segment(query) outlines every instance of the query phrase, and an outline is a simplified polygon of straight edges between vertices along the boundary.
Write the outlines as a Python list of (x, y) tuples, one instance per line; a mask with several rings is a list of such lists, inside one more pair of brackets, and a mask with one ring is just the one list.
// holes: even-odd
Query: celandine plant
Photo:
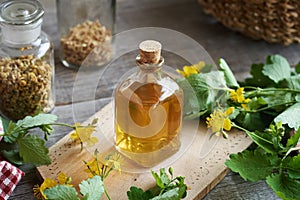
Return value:
[[(57, 122), (57, 116), (52, 114), (38, 114), (34, 116), (27, 116), (23, 119), (16, 122), (10, 121), (1, 117), (4, 131), (0, 136), (3, 136), (4, 141), (11, 144), (16, 144), (18, 148), (11, 150), (2, 150), (1, 152), (4, 157), (9, 161), (15, 164), (20, 165), (25, 163), (29, 163), (37, 166), (50, 164), (51, 160), (49, 156), (49, 151), (45, 144), (48, 139), (49, 135), (54, 131), (53, 126), (65, 126), (69, 128), (74, 131), (71, 138), (81, 143), (81, 147), (83, 148), (83, 143), (90, 145), (97, 143), (98, 139), (92, 135), (96, 126), (97, 120), (96, 118), (91, 124), (84, 126), (79, 123), (72, 125)], [(35, 129), (40, 129), (44, 134), (44, 138), (39, 137), (30, 132)]]
[(298, 189), (300, 185), (300, 155), (298, 154), (300, 149), (300, 130), (298, 130), (300, 125), (300, 64), (296, 64), (295, 68), (291, 68), (289, 64), (285, 58), (279, 55), (267, 56), (266, 63), (252, 65), (251, 72), (252, 77), (248, 78), (243, 83), (238, 83), (231, 70), (223, 59), (219, 60), (220, 70), (216, 71), (209, 71), (209, 66), (204, 64), (199, 68), (199, 64), (191, 66), (185, 66), (182, 71), (177, 71), (185, 77), (177, 82), (188, 91), (186, 81), (189, 83), (197, 97), (193, 99), (189, 98), (185, 98), (185, 111), (186, 117), (191, 119), (200, 117), (206, 120), (208, 127), (212, 128), (212, 132), (217, 135), (221, 135), (225, 138), (229, 137), (228, 131), (232, 128), (237, 128), (244, 131), (253, 141), (258, 146), (253, 150), (246, 150), (237, 154), (231, 154), (229, 159), (225, 164), (233, 171), (238, 173), (246, 180), (253, 181), (266, 180), (267, 184), (272, 188), (277, 195), (283, 199), (300, 199), (300, 192)]

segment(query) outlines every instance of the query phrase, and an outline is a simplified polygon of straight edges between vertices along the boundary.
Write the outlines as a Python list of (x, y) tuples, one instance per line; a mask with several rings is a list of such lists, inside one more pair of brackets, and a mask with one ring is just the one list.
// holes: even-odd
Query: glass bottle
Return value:
[(114, 115), (115, 131), (115, 143), (117, 150), (137, 163), (145, 167), (151, 167), (159, 163), (179, 150), (180, 146), (180, 135), (182, 123), (182, 112), (183, 94), (182, 90), (174, 80), (166, 73), (162, 69), (164, 63), (164, 59), (161, 55), (161, 43), (151, 40), (146, 40), (139, 45), (141, 54), (137, 56), (136, 61), (138, 68), (137, 73), (130, 76), (118, 84), (115, 91), (115, 111)]
[(0, 114), (7, 118), (15, 121), (23, 118), (28, 115), (33, 115), (38, 112), (42, 112), (46, 113), (51, 111), (54, 107), (55, 102), (54, 85), (54, 67), (53, 46), (48, 37), (41, 29), (43, 19), (44, 11), (41, 4), (35, 0), (11, 0), (0, 3), (0, 24), (2, 32), (0, 39), (0, 92), (1, 96), (0, 101)]
[(57, 10), (57, 14), (60, 37), (60, 58), (63, 64), (67, 67), (74, 68), (78, 68), (81, 66), (87, 67), (102, 66), (111, 60), (112, 54), (113, 41), (112, 36), (114, 32), (115, 18), (115, 8), (116, 0), (71, 0), (56, 0)]

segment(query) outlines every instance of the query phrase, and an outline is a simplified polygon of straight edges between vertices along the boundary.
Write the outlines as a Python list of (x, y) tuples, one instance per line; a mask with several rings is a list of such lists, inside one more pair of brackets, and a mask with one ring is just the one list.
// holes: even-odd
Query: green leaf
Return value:
[(15, 132), (9, 135), (7, 135), (3, 137), (5, 142), (9, 143), (13, 143), (16, 142), (20, 134), (19, 132)]
[(127, 194), (128, 200), (148, 200), (152, 198), (153, 196), (151, 192), (149, 191), (144, 192), (143, 190), (134, 186), (132, 186), (131, 188), (130, 186), (130, 191), (127, 191)]
[(171, 181), (165, 170), (165, 168), (161, 168), (160, 171), (160, 178), (162, 182), (164, 185), (168, 185)]
[[(268, 123), (268, 118), (263, 118), (260, 113), (248, 113), (242, 112), (237, 116), (237, 120), (242, 126), (250, 131), (259, 130), (264, 130), (266, 127), (266, 123)], [(265, 120), (262, 120), (263, 119)]]
[(295, 96), (295, 100), (298, 102), (300, 102), (300, 94), (296, 94)]
[(151, 170), (152, 175), (154, 178), (156, 182), (157, 186), (161, 187), (159, 188), (164, 188), (165, 186), (162, 180), (158, 174), (156, 172), (152, 171)]
[(299, 129), (294, 133), (296, 134), (294, 134), (289, 138), (287, 142), (286, 147), (295, 147), (297, 144), (300, 138), (300, 129)]
[(93, 200), (100, 199), (104, 192), (104, 186), (103, 181), (102, 181), (100, 176), (94, 176), (94, 177), (89, 179), (85, 181), (83, 181), (79, 184), (80, 192), (83, 196), (84, 196), (88, 195), (87, 200)]
[[(221, 95), (228, 89), (226, 85), (226, 82), (223, 73), (218, 71), (214, 71), (204, 74), (193, 74), (186, 78), (190, 84), (196, 94), (198, 101), (199, 111), (203, 111), (204, 110), (209, 109), (211, 110), (213, 105), (215, 105), (218, 98)], [(186, 99), (191, 97), (185, 95)]]
[(83, 200), (88, 200), (88, 196), (89, 195), (85, 196), (82, 198), (80, 199)]
[(40, 125), (40, 129), (44, 132), (49, 135), (50, 134), (54, 131), (53, 127), (50, 125)]
[(270, 161), (267, 155), (262, 153), (259, 151), (250, 151), (246, 150), (237, 154), (232, 154), (230, 155), (230, 159), (225, 162), (226, 166), (230, 168), (233, 171), (239, 173), (241, 177), (247, 180), (255, 182), (256, 181), (263, 180), (274, 171), (274, 166), (272, 166)]
[[(184, 92), (184, 103), (183, 105), (184, 115), (187, 115), (198, 114), (200, 110), (198, 100), (195, 91), (192, 87), (190, 83), (184, 78), (180, 79), (175, 80), (177, 81), (177, 82), (183, 90)], [(192, 117), (192, 119), (200, 116), (198, 115), (199, 116)]]
[(275, 89), (274, 87), (274, 91), (273, 91), (269, 93), (264, 95), (263, 99), (266, 101), (269, 106), (275, 106), (281, 104), (283, 105), (282, 108), (279, 108), (279, 107), (275, 110), (278, 112), (282, 112), (285, 108), (286, 110), (286, 105), (283, 104), (288, 103), (289, 103), (294, 101), (294, 97), (293, 99), (292, 94), (285, 91), (275, 91)]
[(299, 179), (300, 177), (300, 154), (299, 154), (296, 156), (292, 157), (290, 161), (286, 164), (287, 165), (283, 167), (286, 168), (289, 175), (289, 177), (296, 179)]
[(268, 104), (267, 102), (264, 98), (260, 97), (256, 98), (258, 97), (254, 97), (254, 99), (253, 97), (249, 103), (247, 103), (248, 108), (251, 110), (256, 110)]
[(239, 85), (235, 77), (230, 68), (227, 64), (225, 60), (221, 58), (220, 60), (219, 58), (219, 65), (221, 69), (221, 71), (223, 71), (226, 82), (229, 87), (233, 87), (238, 88), (239, 86)]
[(184, 79), (176, 80), (184, 92), (184, 114), (189, 116), (189, 118), (195, 118), (200, 116), (204, 113), (208, 112), (212, 110), (214, 105), (218, 104), (223, 99), (219, 99), (221, 95), (225, 93), (228, 90), (224, 76), (224, 73), (217, 71), (212, 71), (208, 73), (193, 74)]
[(300, 103), (296, 103), (288, 108), (283, 112), (277, 116), (274, 120), (276, 122), (282, 122), (282, 124), (287, 124), (290, 128), (294, 128), (296, 131), (299, 128), (300, 124)]
[(30, 116), (26, 116), (23, 120), (19, 120), (16, 125), (24, 128), (30, 128), (40, 126), (46, 124), (50, 124), (56, 122), (57, 118), (57, 116), (52, 114), (39, 114), (37, 115), (32, 117)]
[(78, 195), (75, 189), (75, 188), (67, 186), (68, 185), (58, 185), (56, 186), (45, 190), (44, 193), (46, 196), (48, 200), (79, 200)]
[(210, 64), (205, 64), (205, 66), (201, 69), (201, 73), (206, 73), (211, 72), (214, 67), (214, 65)]
[(0, 118), (2, 122), (3, 131), (6, 132), (7, 132), (10, 121), (5, 118), (1, 116), (0, 117)]
[(173, 176), (174, 171), (172, 167), (169, 167), (168, 171), (171, 176)]
[(34, 135), (28, 135), (24, 137), (17, 140), (17, 143), (19, 147), (19, 152), (25, 163), (30, 163), (36, 166), (43, 165), (47, 165), (51, 163), (51, 160), (48, 154), (48, 150), (45, 146), (45, 141), (41, 139)]
[[(160, 171), (160, 175), (159, 175), (153, 171), (151, 171), (151, 172), (153, 176), (156, 181), (156, 186), (150, 189), (145, 192), (142, 189), (134, 187), (131, 187), (127, 194), (129, 200), (147, 200), (151, 199), (158, 200), (167, 200), (180, 199), (185, 197), (186, 195), (187, 186), (184, 182), (185, 178), (180, 176), (175, 178), (171, 180), (170, 179), (166, 172), (165, 168), (161, 168)], [(169, 172), (172, 176), (173, 172), (173, 169), (169, 167)]]
[(186, 197), (187, 193), (187, 186), (184, 182), (185, 177), (183, 177), (179, 176), (181, 177), (176, 177), (176, 179), (178, 182), (177, 181), (176, 185), (179, 189), (178, 193), (181, 198), (182, 198)]
[(262, 73), (266, 76), (268, 77), (276, 83), (277, 83), (282, 80), (291, 78), (290, 77), (290, 73), (291, 69), (289, 64), (287, 60), (283, 57), (279, 55), (273, 55), (267, 57), (267, 61), (263, 68)]
[(9, 143), (13, 143), (16, 142), (17, 138), (18, 138), (20, 133), (16, 131), (19, 131), (17, 130), (18, 128), (14, 122), (10, 121), (9, 121), (8, 125), (6, 127), (5, 133), (8, 135), (4, 136), (4, 141)]
[(300, 182), (287, 176), (283, 174), (274, 174), (272, 175), (267, 177), (266, 181), (269, 186), (274, 190), (276, 194), (284, 200), (296, 200), (300, 199), (300, 189), (299, 191), (300, 186)]
[(292, 75), (289, 79), (285, 80), (287, 81), (287, 84), (288, 88), (295, 89), (299, 90), (300, 88), (300, 74), (297, 75), (293, 76)]
[[(267, 154), (268, 157), (272, 166), (279, 166), (280, 165), (282, 161), (280, 157), (277, 156), (279, 155), (271, 154)], [(259, 148), (257, 149), (261, 149), (261, 150), (263, 149)], [(263, 153), (265, 153), (264, 151)]]
[(175, 188), (173, 189), (172, 189), (166, 192), (161, 195), (155, 197), (150, 200), (180, 200), (181, 198), (179, 194), (179, 188)]
[(297, 74), (300, 74), (300, 63), (299, 61), (295, 67), (295, 70)]
[(273, 86), (275, 85), (273, 81), (262, 73), (262, 72), (264, 65), (265, 64), (254, 64), (251, 66), (251, 70), (250, 72), (252, 76), (251, 78), (247, 78), (245, 79), (245, 83), (242, 84), (245, 85), (257, 87), (262, 87)]
[(8, 150), (2, 150), (1, 153), (4, 157), (5, 158), (10, 162), (17, 165), (22, 165), (23, 163), (23, 159), (20, 157), (19, 152), (16, 148), (15, 150), (11, 150), (7, 151)]
[(271, 134), (263, 132), (256, 131), (254, 132), (246, 131), (246, 133), (253, 141), (254, 142), (261, 148), (266, 152), (272, 154), (278, 153), (277, 152), (277, 148), (276, 150), (273, 144), (273, 138)]

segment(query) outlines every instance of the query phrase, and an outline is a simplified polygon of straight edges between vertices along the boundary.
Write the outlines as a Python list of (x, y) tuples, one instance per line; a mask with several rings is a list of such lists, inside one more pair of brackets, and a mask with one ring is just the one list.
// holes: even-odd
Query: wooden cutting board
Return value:
[[(179, 152), (166, 161), (151, 170), (158, 171), (161, 166), (167, 168), (171, 165), (174, 170), (175, 176), (184, 176), (186, 181), (190, 188), (186, 199), (202, 199), (216, 184), (222, 180), (229, 170), (224, 164), (230, 153), (236, 153), (245, 149), (251, 144), (251, 140), (245, 133), (235, 130), (231, 131), (229, 138), (226, 140), (221, 137), (210, 137), (211, 133), (206, 129), (205, 124), (199, 123), (196, 121), (184, 121), (182, 131), (182, 146)], [(111, 152), (115, 151), (113, 144), (114, 130), (113, 132), (112, 103), (110, 103), (84, 123), (86, 124), (90, 122), (95, 118), (99, 118), (98, 126), (96, 133), (92, 134), (99, 138), (98, 144), (94, 147), (86, 150), (80, 151), (80, 145), (73, 142), (70, 138), (70, 134), (67, 135), (49, 149), (52, 161), (52, 165), (37, 167), (38, 172), (43, 179), (46, 178), (56, 179), (58, 173), (63, 172), (72, 177), (72, 184), (76, 186), (83, 180), (88, 178), (88, 174), (83, 170), (85, 169), (83, 161), (90, 161), (92, 157), (92, 151), (96, 148), (101, 152)], [(151, 169), (142, 168), (123, 157), (123, 173), (114, 172), (104, 181), (108, 192), (113, 200), (127, 200), (126, 193), (131, 186), (137, 186), (145, 190), (153, 186), (155, 183), (150, 172)], [(104, 194), (102, 199), (106, 199)]]

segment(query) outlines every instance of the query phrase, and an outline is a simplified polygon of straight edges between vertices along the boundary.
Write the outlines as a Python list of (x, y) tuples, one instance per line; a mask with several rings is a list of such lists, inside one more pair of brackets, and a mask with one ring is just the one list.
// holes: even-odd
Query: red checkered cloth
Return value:
[[(7, 200), (15, 188), (18, 183), (25, 174), (24, 173), (24, 172), (19, 169), (8, 162), (6, 161), (0, 161), (0, 200)], [(3, 133), (2, 123), (0, 119), (0, 134)], [(1, 160), (2, 160), (1, 156), (0, 159)], [(2, 138), (1, 136), (0, 141)]]
[(1, 161), (0, 164), (0, 200), (6, 200), (10, 197), (9, 196), (13, 191), (18, 183), (24, 175), (24, 172), (12, 165), (6, 161)]

